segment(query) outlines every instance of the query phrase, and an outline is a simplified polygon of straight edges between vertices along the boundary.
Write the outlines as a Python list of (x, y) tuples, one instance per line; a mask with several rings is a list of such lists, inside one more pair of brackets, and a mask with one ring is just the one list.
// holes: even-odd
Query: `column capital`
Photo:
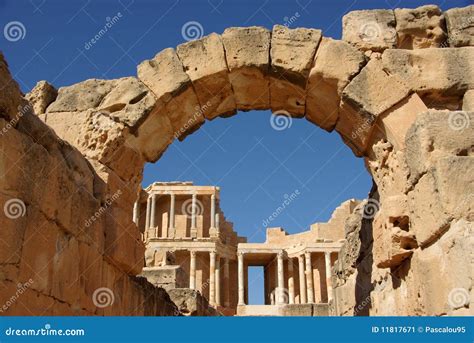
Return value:
[(193, 257), (195, 257), (197, 253), (195, 250), (190, 250), (190, 255)]
[(216, 255), (216, 251), (214, 250), (213, 250), (209, 251), (209, 253), (210, 255), (215, 257)]
[(285, 253), (284, 250), (282, 250), (277, 253), (277, 257), (283, 259), (285, 257)]
[(246, 254), (242, 251), (238, 251), (237, 254), (238, 257), (244, 257), (244, 254)]

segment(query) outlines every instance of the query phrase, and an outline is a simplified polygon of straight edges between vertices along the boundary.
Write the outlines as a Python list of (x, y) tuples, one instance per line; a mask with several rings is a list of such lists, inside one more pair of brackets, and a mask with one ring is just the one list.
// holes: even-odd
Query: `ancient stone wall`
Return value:
[[(42, 271), (46, 280), (36, 283), (39, 292), (71, 304), (60, 282), (66, 282), (73, 272), (60, 271), (62, 266), (77, 265), (77, 256), (90, 256), (79, 250), (82, 224), (112, 198), (111, 216), (103, 215), (90, 225), (103, 228), (92, 232), (99, 235), (104, 264), (128, 282), (142, 270), (143, 254), (139, 231), (132, 221), (132, 206), (139, 194), (144, 163), (158, 160), (173, 139), (183, 139), (213, 117), (232, 115), (239, 110), (270, 109), (283, 116), (302, 117), (328, 131), (336, 130), (356, 156), (363, 157), (376, 185), (363, 212), (349, 221), (344, 271), (335, 270), (336, 314), (463, 314), (472, 309), (472, 234), (474, 179), (473, 91), (474, 87), (473, 6), (441, 12), (436, 6), (425, 6), (415, 9), (353, 11), (343, 17), (343, 40), (325, 38), (316, 29), (291, 29), (276, 25), (272, 31), (260, 27), (230, 28), (221, 35), (215, 34), (165, 50), (138, 66), (137, 76), (113, 80), (89, 80), (57, 90), (42, 81), (28, 96), (37, 115), (70, 145), (56, 139), (49, 129), (30, 114), (11, 124), (21, 100), (16, 85), (3, 88), (0, 112), (4, 126), (11, 135), (2, 135), (2, 186), (3, 202), (18, 197), (26, 203), (28, 218), (20, 229), (5, 230), (9, 256), (16, 256), (11, 263), (5, 261), (5, 278), (13, 287), (29, 267), (19, 263), (24, 260), (40, 264), (42, 251), (51, 253), (66, 245), (64, 260), (57, 271)], [(37, 223), (43, 221), (59, 227), (43, 234), (44, 249), (27, 249), (30, 235), (37, 236)], [(12, 85), (2, 63), (2, 82)], [(67, 233), (67, 239), (56, 240), (55, 231)], [(83, 292), (96, 286), (81, 284)], [(53, 169), (59, 162), (67, 167)], [(27, 225), (36, 225), (30, 234)], [(42, 211), (32, 217), (37, 206)], [(51, 283), (52, 274), (60, 278)], [(7, 220), (6, 225), (20, 225)], [(113, 308), (110, 313), (123, 313)]]
[[(127, 218), (119, 215), (121, 210), (115, 204), (115, 199), (107, 194), (107, 185), (97, 174), (87, 159), (74, 147), (62, 140), (33, 113), (31, 105), (23, 99), (16, 82), (12, 80), (2, 55), (0, 55), (0, 77), (1, 83), (0, 106), (0, 201), (3, 210), (0, 219), (0, 314), (5, 315), (179, 315), (178, 310), (165, 291), (154, 287), (144, 279), (133, 276), (143, 265), (142, 249), (133, 235), (127, 235)], [(125, 257), (140, 261), (135, 265), (123, 264), (117, 255), (133, 253)], [(132, 248), (120, 252), (118, 230)]]

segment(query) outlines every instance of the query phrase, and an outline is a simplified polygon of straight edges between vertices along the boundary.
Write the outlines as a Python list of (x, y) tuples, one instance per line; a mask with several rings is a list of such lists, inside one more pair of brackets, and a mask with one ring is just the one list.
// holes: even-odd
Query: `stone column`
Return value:
[(146, 233), (150, 226), (150, 219), (151, 201), (151, 197), (150, 195), (147, 199), (146, 217), (145, 224), (145, 231)]
[(230, 276), (229, 269), (229, 259), (226, 257), (224, 260), (224, 298), (225, 296), (224, 303), (225, 307), (230, 307), (230, 283), (229, 274)]
[(138, 227), (139, 223), (139, 203), (137, 200), (134, 204), (133, 213), (133, 221)]
[[(152, 194), (151, 205), (150, 223), (150, 227), (154, 229), (156, 228), (156, 194)], [(155, 229), (154, 232), (154, 237), (157, 237), (157, 233)]]
[(216, 260), (215, 279), (215, 302), (216, 306), (221, 306), (221, 289), (220, 266), (220, 259), (218, 255)]
[(278, 280), (277, 293), (276, 291), (277, 299), (277, 304), (283, 304), (287, 301), (285, 301), (284, 290), (284, 264), (283, 259), (284, 255), (283, 251), (280, 251), (277, 256), (277, 266)]
[(244, 256), (242, 252), (238, 252), (238, 305), (245, 305), (245, 299), (244, 301), (245, 296), (244, 279)]
[(209, 283), (209, 302), (211, 305), (215, 305), (215, 282), (216, 264), (215, 266), (216, 260), (216, 253), (212, 250), (210, 253), (210, 262)]
[(211, 228), (215, 228), (215, 196), (213, 193), (211, 196), (211, 206), (210, 221), (210, 226)]
[(170, 208), (169, 221), (168, 234), (168, 238), (174, 238), (175, 234), (175, 194), (172, 193), (170, 196)]
[(299, 269), (299, 282), (300, 300), (300, 304), (304, 304), (307, 302), (306, 295), (306, 285), (305, 272), (304, 267), (305, 269), (304, 255), (300, 255), (299, 257), (298, 255)]
[(333, 296), (332, 290), (331, 275), (331, 259), (330, 252), (325, 252), (325, 263), (326, 277), (327, 295), (328, 299), (328, 303), (332, 300)]
[(289, 299), (289, 304), (294, 304), (295, 302), (295, 298), (294, 279), (294, 275), (293, 260), (292, 258), (288, 258), (288, 275), (289, 273), (288, 280), (288, 294), (289, 296), (288, 301)]
[(190, 282), (189, 280), (190, 288), (192, 289), (196, 289), (196, 251), (191, 250), (190, 253)]
[(310, 251), (305, 253), (306, 272), (307, 292), (307, 297), (308, 303), (314, 303), (314, 296), (313, 279), (312, 264), (311, 259), (311, 255)]
[(197, 238), (197, 234), (196, 217), (197, 198), (197, 194), (193, 193), (195, 194), (192, 194), (192, 208), (191, 227), (190, 231), (191, 237), (192, 238)]

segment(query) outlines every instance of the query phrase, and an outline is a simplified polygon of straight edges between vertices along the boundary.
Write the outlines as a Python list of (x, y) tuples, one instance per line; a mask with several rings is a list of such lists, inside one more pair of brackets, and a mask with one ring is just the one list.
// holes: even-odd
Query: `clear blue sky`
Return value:
[[(349, 11), (358, 9), (412, 7), (433, 3), (444, 9), (469, 5), (472, 1), (464, 0), (436, 1), (383, 1), (295, 0), (281, 1), (253, 0), (232, 1), (212, 0), (168, 0), (162, 1), (140, 0), (102, 1), (16, 0), (0, 0), (0, 29), (13, 20), (24, 24), (26, 34), (23, 39), (11, 43), (0, 35), (0, 49), (4, 52), (13, 74), (24, 92), (28, 91), (40, 80), (48, 80), (57, 87), (68, 85), (90, 78), (114, 78), (136, 75), (136, 65), (167, 47), (174, 47), (184, 41), (181, 30), (184, 24), (190, 21), (197, 21), (203, 26), (204, 35), (213, 32), (222, 33), (226, 27), (260, 25), (268, 28), (296, 19), (290, 27), (309, 27), (322, 29), (325, 36), (341, 38), (341, 17)], [(240, 113), (235, 117), (207, 122), (202, 128), (184, 141), (174, 143), (156, 164), (146, 166), (143, 186), (157, 180), (189, 180), (201, 185), (217, 185), (221, 187), (221, 206), (239, 234), (249, 237), (249, 241), (265, 241), (265, 231), (262, 222), (285, 200), (285, 196), (298, 190), (300, 194), (282, 214), (272, 221), (271, 226), (283, 226), (290, 234), (307, 230), (311, 223), (328, 220), (334, 208), (346, 199), (366, 197), (371, 185), (371, 180), (361, 159), (355, 158), (336, 133), (329, 134), (303, 119), (293, 121), (290, 128), (280, 131), (274, 130), (270, 124), (270, 112)], [(102, 38), (89, 49), (84, 47), (107, 22), (107, 18), (116, 17), (120, 11), (121, 17)], [(250, 302), (257, 303), (262, 301), (261, 291), (263, 283), (260, 272), (252, 272), (249, 279), (260, 287), (251, 287)]]

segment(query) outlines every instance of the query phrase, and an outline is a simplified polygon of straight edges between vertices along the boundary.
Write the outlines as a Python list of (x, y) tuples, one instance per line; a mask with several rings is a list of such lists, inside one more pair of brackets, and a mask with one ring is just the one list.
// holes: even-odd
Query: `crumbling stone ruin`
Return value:
[[(270, 109), (277, 114), (303, 118), (327, 131), (335, 130), (357, 157), (363, 158), (374, 182), (369, 198), (356, 206), (341, 225), (346, 233), (335, 261), (330, 255), (332, 297), (326, 296), (328, 315), (472, 315), (473, 302), (474, 138), (474, 6), (443, 11), (432, 5), (411, 9), (353, 11), (344, 16), (342, 41), (322, 36), (321, 30), (304, 28), (292, 29), (277, 24), (271, 31), (261, 27), (233, 28), (164, 50), (138, 66), (137, 75), (114, 80), (87, 80), (58, 90), (43, 80), (28, 94), (24, 96), (10, 74), (3, 54), (0, 58), (0, 203), (4, 211), (0, 215), (0, 311), (5, 315), (158, 315), (209, 314), (207, 300), (196, 290), (181, 292), (155, 287), (142, 276), (145, 264), (144, 226), (134, 222), (134, 205), (142, 195), (141, 182), (144, 163), (157, 161), (174, 139), (183, 140), (208, 120), (234, 115), (239, 111)], [(277, 271), (288, 255), (277, 254)], [(188, 295), (200, 300), (196, 304), (187, 304)], [(310, 310), (312, 314), (325, 314), (316, 307)], [(278, 284), (290, 282), (278, 274)]]

